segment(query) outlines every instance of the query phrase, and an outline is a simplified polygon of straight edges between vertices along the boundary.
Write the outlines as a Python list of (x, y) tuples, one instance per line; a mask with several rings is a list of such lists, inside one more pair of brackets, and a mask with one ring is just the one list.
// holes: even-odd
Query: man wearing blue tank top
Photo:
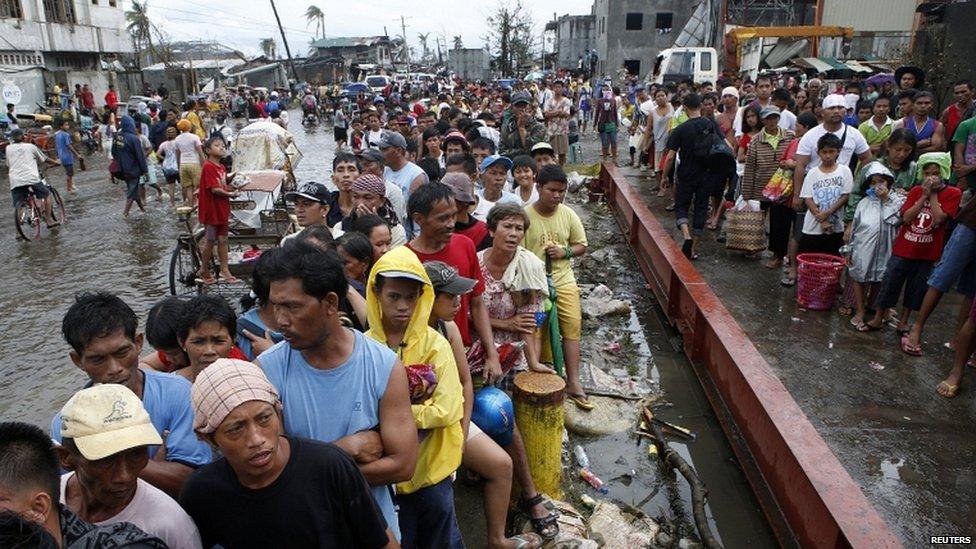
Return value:
[(334, 251), (323, 251), (297, 239), (265, 254), (272, 254), (267, 272), (270, 283), (270, 299), (279, 329), (285, 340), (263, 353), (255, 360), (282, 396), (285, 434), (334, 443), (354, 459), (372, 488), (373, 495), (388, 524), (399, 540), (400, 534), (390, 485), (412, 478), (417, 458), (418, 446), (405, 371), (394, 352), (357, 331), (344, 327), (340, 321), (339, 296), (346, 295), (347, 285), (341, 261)]

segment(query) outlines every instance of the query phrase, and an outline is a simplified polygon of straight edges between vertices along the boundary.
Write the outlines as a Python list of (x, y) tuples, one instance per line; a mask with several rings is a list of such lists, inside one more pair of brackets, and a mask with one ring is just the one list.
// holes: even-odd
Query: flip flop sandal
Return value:
[(240, 283), (240, 279), (233, 277), (228, 278), (218, 277), (218, 281), (223, 283), (226, 284), (236, 284)]
[(198, 276), (195, 279), (197, 283), (202, 284), (206, 286), (212, 285), (217, 283), (218, 279), (212, 277), (208, 278), (203, 278)]
[(590, 411), (594, 409), (595, 405), (591, 403), (588, 399), (586, 395), (581, 393), (582, 394), (567, 394), (567, 398), (572, 402), (579, 408), (585, 411)]
[(687, 258), (691, 259), (692, 255), (693, 243), (693, 239), (686, 239), (682, 244), (682, 249), (681, 247), (682, 252), (685, 256)]
[(908, 340), (907, 334), (900, 337), (901, 348), (904, 353), (915, 357), (919, 357), (923, 356), (920, 346), (915, 346), (910, 344)]
[[(955, 397), (958, 393), (959, 385), (951, 385), (943, 381), (938, 384), (937, 389), (937, 393), (942, 397), (951, 399)], [(945, 394), (938, 389), (943, 387), (947, 388), (946, 389)]]
[(881, 327), (876, 327), (864, 322), (854, 325), (855, 330), (859, 332), (868, 332), (877, 331), (881, 329)]
[(790, 276), (786, 275), (782, 277), (780, 282), (782, 286), (787, 287), (791, 287), (795, 286), (796, 282), (795, 277)]
[(676, 204), (672, 203), (665, 207), (665, 209), (666, 211), (671, 212), (675, 210), (675, 205)]
[[(521, 512), (526, 515), (529, 519), (535, 532), (544, 540), (552, 540), (559, 534), (558, 513), (548, 505), (546, 505), (542, 495), (537, 492), (537, 495), (527, 500), (523, 499), (519, 505)], [(531, 509), (539, 504), (543, 504), (550, 512), (547, 516), (540, 518), (534, 518), (531, 514)]]

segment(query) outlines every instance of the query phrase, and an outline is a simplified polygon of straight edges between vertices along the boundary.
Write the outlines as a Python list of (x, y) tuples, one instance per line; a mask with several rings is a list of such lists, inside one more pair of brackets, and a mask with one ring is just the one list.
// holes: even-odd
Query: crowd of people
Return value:
[[(951, 398), (958, 390), (976, 331), (976, 204), (969, 184), (976, 178), (976, 126), (970, 82), (955, 82), (955, 101), (936, 120), (922, 70), (903, 66), (890, 81), (834, 84), (769, 76), (661, 86), (571, 77), (516, 84), (512, 90), (471, 82), (434, 82), (418, 89), (395, 83), (379, 94), (344, 97), (330, 88), (308, 88), (286, 98), (232, 90), (220, 100), (235, 115), (270, 118), (287, 127), (287, 102), (332, 116), (337, 149), (329, 181), (305, 181), (287, 195), (301, 229), (258, 257), (241, 316), (226, 299), (205, 293), (187, 301), (166, 297), (149, 311), (142, 334), (136, 313), (117, 296), (102, 291), (79, 294), (62, 319), (71, 360), (90, 380), (53, 418), (50, 433), (16, 422), (0, 424), (0, 505), (5, 528), (67, 547), (463, 546), (454, 509), (453, 481), (460, 466), (483, 480), (486, 538), (490, 547), (538, 547), (558, 534), (557, 514), (533, 483), (521, 433), (511, 420), (513, 378), (523, 370), (553, 375), (558, 354), (565, 360), (566, 398), (584, 412), (593, 408), (580, 381), (581, 305), (572, 260), (587, 253), (587, 237), (579, 216), (564, 202), (569, 182), (564, 168), (591, 122), (604, 162), (619, 163), (617, 145), (624, 131), (631, 166), (653, 174), (657, 195), (670, 202), (688, 259), (697, 259), (706, 230), (721, 230), (727, 201), (758, 201), (769, 226), (767, 268), (782, 269), (782, 285), (796, 284), (798, 254), (811, 252), (847, 256), (845, 303), (854, 329), (867, 333), (894, 322), (905, 353), (920, 357), (922, 329), (942, 296), (955, 286), (963, 296), (955, 340), (956, 362), (937, 392)], [(222, 279), (230, 281), (226, 247), (230, 198), (227, 115), (191, 100), (180, 111), (146, 107), (122, 116), (109, 148), (127, 192), (126, 208), (143, 205), (148, 155), (157, 157), (174, 204), (177, 182), (186, 203), (198, 203), (208, 259), (216, 250)], [(513, 483), (533, 532), (505, 536)], [(200, 284), (213, 284), (212, 272), (200, 272)], [(547, 326), (558, 321), (558, 341)]]

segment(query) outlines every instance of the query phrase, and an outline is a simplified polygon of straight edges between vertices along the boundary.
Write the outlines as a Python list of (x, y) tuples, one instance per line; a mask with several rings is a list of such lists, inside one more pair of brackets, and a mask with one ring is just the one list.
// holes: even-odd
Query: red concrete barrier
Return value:
[(615, 166), (604, 165), (600, 176), (610, 208), (636, 256), (637, 263), (671, 322), (683, 336), (684, 348), (780, 543), (785, 546), (836, 548), (847, 547), (902, 547), (901, 543), (864, 496), (861, 488), (848, 474), (762, 356), (666, 230)]

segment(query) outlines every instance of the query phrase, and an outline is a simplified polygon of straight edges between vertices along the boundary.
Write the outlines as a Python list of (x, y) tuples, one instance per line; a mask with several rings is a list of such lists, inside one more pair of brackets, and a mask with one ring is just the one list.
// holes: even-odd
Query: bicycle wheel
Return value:
[(64, 223), (66, 219), (65, 209), (63, 201), (57, 189), (53, 187), (48, 187), (51, 194), (51, 200), (53, 200), (52, 207), (52, 217), (54, 218), (55, 222)]
[(198, 290), (196, 283), (196, 277), (199, 270), (199, 261), (186, 244), (182, 242), (178, 242), (171, 255), (169, 269), (169, 280), (170, 294), (174, 296), (190, 296), (196, 294)]
[(28, 200), (20, 200), (15, 207), (15, 225), (20, 236), (28, 241), (33, 241), (40, 237), (40, 231), (42, 214), (34, 201)]

